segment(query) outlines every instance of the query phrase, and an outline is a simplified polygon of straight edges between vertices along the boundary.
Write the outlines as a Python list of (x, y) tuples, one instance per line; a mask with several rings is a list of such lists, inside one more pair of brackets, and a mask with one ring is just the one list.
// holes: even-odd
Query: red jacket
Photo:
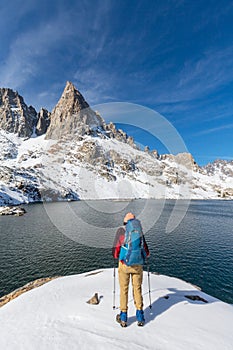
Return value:
[[(121, 247), (124, 243), (125, 235), (125, 229), (124, 227), (120, 227), (117, 231), (116, 234), (112, 250), (112, 254), (115, 259), (118, 259), (119, 257)], [(143, 237), (144, 247), (147, 257), (149, 257), (150, 253), (145, 239), (144, 234)]]

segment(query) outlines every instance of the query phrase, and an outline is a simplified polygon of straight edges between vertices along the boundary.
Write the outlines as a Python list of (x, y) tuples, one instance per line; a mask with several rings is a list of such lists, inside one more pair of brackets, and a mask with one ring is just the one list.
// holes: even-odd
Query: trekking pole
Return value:
[(115, 302), (116, 285), (116, 281), (115, 283), (116, 277), (116, 273), (115, 262), (115, 258), (114, 260), (114, 264), (113, 277), (114, 281), (113, 296), (113, 310), (114, 310), (116, 309)]
[(148, 283), (149, 297), (149, 302), (150, 302), (149, 306), (150, 310), (152, 308), (151, 299), (151, 295), (150, 282), (150, 278), (149, 265), (148, 258), (146, 259), (147, 265), (148, 279)]

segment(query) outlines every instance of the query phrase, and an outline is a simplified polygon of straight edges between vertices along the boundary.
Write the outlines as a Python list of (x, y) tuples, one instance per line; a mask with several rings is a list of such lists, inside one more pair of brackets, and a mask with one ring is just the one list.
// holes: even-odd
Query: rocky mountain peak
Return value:
[(59, 101), (57, 105), (61, 105), (63, 109), (65, 107), (73, 112), (80, 112), (80, 110), (87, 108), (89, 108), (89, 104), (87, 103), (82, 95), (75, 87), (72, 82), (67, 82), (65, 88)]
[(11, 89), (7, 88), (0, 88), (0, 128), (9, 132), (14, 133), (21, 137), (30, 137), (32, 134), (35, 126), (37, 122), (37, 113), (35, 109), (31, 106), (28, 107), (25, 103), (22, 97), (15, 91)]
[(59, 101), (53, 110), (50, 118), (51, 120), (50, 125), (47, 131), (46, 136), (47, 139), (58, 139), (65, 135), (83, 135), (90, 132), (90, 131), (99, 127), (103, 127), (103, 120), (100, 115), (94, 112), (89, 106), (82, 95), (75, 87), (71, 82), (67, 82), (64, 90)]

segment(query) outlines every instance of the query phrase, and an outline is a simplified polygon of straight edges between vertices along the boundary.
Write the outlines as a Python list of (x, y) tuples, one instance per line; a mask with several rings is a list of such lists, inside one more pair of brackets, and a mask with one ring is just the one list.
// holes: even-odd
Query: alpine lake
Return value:
[[(112, 257), (112, 246), (117, 228), (122, 225), (123, 218), (127, 211), (132, 211), (141, 221), (150, 251), (149, 266), (150, 271), (180, 278), (200, 287), (203, 291), (228, 303), (233, 304), (233, 201), (217, 200), (194, 200), (189, 203), (172, 200), (150, 200), (116, 201), (112, 200), (45, 203), (25, 205), (26, 214), (20, 217), (10, 216), (0, 216), (0, 297), (29, 282), (42, 277), (78, 274), (92, 270), (117, 266)], [(112, 286), (114, 281), (108, 281)]]

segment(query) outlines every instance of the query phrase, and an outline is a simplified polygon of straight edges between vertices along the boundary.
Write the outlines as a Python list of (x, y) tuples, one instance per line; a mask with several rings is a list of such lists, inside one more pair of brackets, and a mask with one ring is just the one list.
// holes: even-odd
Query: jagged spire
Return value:
[(65, 88), (57, 105), (55, 108), (59, 107), (61, 105), (62, 109), (63, 108), (65, 107), (67, 111), (71, 109), (72, 113), (79, 112), (83, 109), (87, 108), (90, 106), (89, 105), (85, 100), (81, 93), (76, 89), (72, 82), (67, 81)]
[(30, 137), (37, 122), (37, 114), (35, 109), (31, 106), (28, 107), (24, 101), (22, 96), (19, 95), (18, 92), (12, 90), (8, 88), (0, 88), (0, 128), (5, 130), (16, 134), (21, 137)]
[(93, 111), (89, 106), (82, 95), (75, 87), (72, 83), (68, 81), (62, 94), (57, 104), (53, 110), (51, 114), (51, 122), (46, 134), (46, 139), (58, 139), (64, 135), (64, 134), (69, 135), (69, 134), (76, 135), (83, 135), (87, 129), (91, 129), (95, 127), (102, 126), (103, 122), (102, 118)]

